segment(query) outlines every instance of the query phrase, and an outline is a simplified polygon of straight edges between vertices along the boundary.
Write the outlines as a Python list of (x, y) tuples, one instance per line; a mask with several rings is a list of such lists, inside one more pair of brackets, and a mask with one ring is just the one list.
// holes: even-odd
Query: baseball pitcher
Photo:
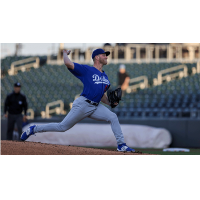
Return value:
[(112, 112), (105, 106), (99, 103), (100, 101), (112, 107), (113, 108), (118, 105), (119, 101), (121, 98), (121, 90), (120, 88), (110, 93), (109, 98), (106, 93), (110, 86), (110, 82), (107, 75), (103, 70), (103, 66), (107, 64), (107, 58), (110, 54), (109, 50), (106, 52), (102, 49), (95, 49), (92, 54), (92, 58), (94, 62), (93, 66), (83, 65), (76, 63), (72, 63), (68, 56), (71, 51), (69, 50), (63, 50), (63, 54), (64, 62), (68, 70), (76, 77), (81, 80), (84, 86), (83, 90), (79, 98), (74, 101), (72, 108), (62, 122), (58, 123), (51, 123), (43, 125), (33, 125), (29, 127), (26, 131), (21, 134), (21, 140), (24, 141), (30, 136), (36, 133), (49, 132), (65, 132), (71, 128), (77, 123), (83, 119), (87, 117), (94, 119), (94, 120), (105, 121), (109, 122), (117, 142), (118, 148), (116, 150), (126, 152), (135, 152), (135, 150), (128, 147), (124, 141), (124, 137), (116, 114)]

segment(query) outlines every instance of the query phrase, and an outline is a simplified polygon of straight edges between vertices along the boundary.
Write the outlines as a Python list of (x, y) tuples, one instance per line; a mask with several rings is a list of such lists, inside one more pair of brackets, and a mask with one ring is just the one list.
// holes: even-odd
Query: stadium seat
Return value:
[[(147, 64), (145, 63), (139, 64), (136, 63), (132, 64), (126, 64), (126, 70), (132, 79), (139, 76), (145, 75), (149, 78), (150, 87), (136, 92), (136, 93), (125, 94), (119, 106), (111, 110), (121, 117), (180, 117), (197, 117), (200, 109), (200, 75), (198, 74), (193, 75), (189, 73), (190, 76), (164, 83), (160, 85), (152, 87), (153, 78), (156, 78), (159, 71), (165, 69), (179, 65), (180, 63), (151, 63)], [(65, 105), (69, 105), (69, 103), (73, 102), (75, 95), (80, 94), (83, 88), (83, 84), (79, 80), (70, 74), (65, 65), (50, 65), (44, 64), (43, 66), (36, 69), (32, 67), (29, 71), (21, 72), (14, 76), (5, 75), (1, 81), (1, 102), (4, 102), (7, 94), (13, 91), (13, 85), (16, 81), (20, 81), (22, 85), (21, 90), (27, 97), (29, 108), (31, 108), (36, 112), (35, 117), (40, 116), (41, 110), (45, 110), (46, 104), (55, 100), (62, 99)], [(111, 83), (111, 89), (115, 89), (118, 85), (118, 80), (117, 73), (119, 69), (119, 64), (110, 64), (104, 67), (104, 70), (108, 76)], [(7, 57), (1, 61), (2, 68), (7, 70), (10, 68), (10, 64), (14, 61), (26, 58), (27, 57)], [(196, 67), (196, 63), (186, 63), (186, 64), (191, 73), (192, 67)], [(1, 110), (3, 110), (3, 103), (1, 103)]]

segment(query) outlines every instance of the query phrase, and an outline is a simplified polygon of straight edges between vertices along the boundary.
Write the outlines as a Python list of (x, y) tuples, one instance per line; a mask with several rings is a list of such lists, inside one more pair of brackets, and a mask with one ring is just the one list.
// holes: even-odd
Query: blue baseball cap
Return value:
[(93, 51), (92, 55), (92, 59), (97, 55), (102, 54), (106, 54), (106, 56), (110, 55), (110, 52), (108, 51), (105, 52), (103, 49), (97, 49)]

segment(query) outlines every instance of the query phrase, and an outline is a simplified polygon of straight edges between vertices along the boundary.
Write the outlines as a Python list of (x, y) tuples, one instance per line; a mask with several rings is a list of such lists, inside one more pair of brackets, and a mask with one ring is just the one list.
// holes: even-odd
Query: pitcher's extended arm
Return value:
[(69, 50), (63, 50), (63, 55), (64, 63), (68, 68), (69, 69), (73, 70), (74, 68), (74, 63), (72, 62), (71, 61), (68, 56), (69, 55), (71, 51)]

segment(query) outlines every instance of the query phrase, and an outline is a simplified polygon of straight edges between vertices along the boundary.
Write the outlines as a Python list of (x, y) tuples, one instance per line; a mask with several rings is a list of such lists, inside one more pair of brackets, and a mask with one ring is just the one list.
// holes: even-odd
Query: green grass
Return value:
[[(163, 152), (163, 149), (137, 149), (136, 147), (136, 150), (142, 151), (144, 153), (154, 154), (163, 155), (200, 155), (200, 149), (190, 149), (190, 152)], [(189, 149), (188, 147), (187, 149)]]
[[(155, 154), (162, 155), (200, 155), (200, 149), (196, 149), (188, 148), (186, 149), (190, 149), (190, 152), (163, 152), (163, 149), (159, 149), (147, 148), (136, 148), (132, 147), (137, 151), (139, 151), (143, 153)], [(87, 147), (90, 148), (106, 149), (109, 150), (116, 150), (116, 147)]]

